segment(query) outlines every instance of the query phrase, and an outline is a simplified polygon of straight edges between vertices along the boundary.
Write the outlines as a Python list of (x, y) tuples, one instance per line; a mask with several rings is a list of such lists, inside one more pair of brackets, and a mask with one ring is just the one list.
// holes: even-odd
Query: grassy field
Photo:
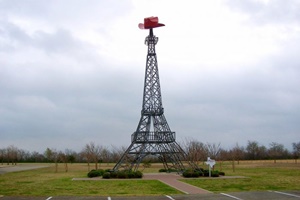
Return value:
[[(113, 180), (91, 181), (72, 181), (72, 178), (86, 177), (88, 169), (86, 164), (68, 164), (69, 171), (65, 172), (63, 164), (59, 164), (58, 173), (55, 172), (54, 164), (46, 165), (50, 167), (33, 170), (18, 172), (14, 172), (0, 175), (0, 195), (11, 196), (133, 196), (178, 194), (182, 193), (156, 180)], [(224, 171), (227, 176), (245, 176), (245, 179), (205, 179), (201, 178), (195, 179), (184, 179), (183, 181), (205, 189), (214, 192), (245, 191), (274, 190), (300, 190), (300, 163), (296, 164), (291, 161), (277, 161), (276, 164), (271, 161), (244, 161), (239, 164), (235, 164), (235, 173), (230, 162), (223, 162), (222, 167), (219, 163), (215, 166), (216, 170)], [(143, 173), (157, 172), (163, 166), (159, 164), (152, 164), (151, 168), (144, 169)], [(112, 168), (114, 164), (102, 164), (101, 168), (105, 169)], [(31, 164), (18, 164), (21, 165), (33, 165)]]
[[(285, 160), (281, 161), (277, 161), (275, 164), (273, 161), (243, 161), (239, 164), (235, 164), (234, 170), (231, 162), (224, 162), (222, 165), (222, 169), (226, 174), (226, 176), (244, 176), (247, 178), (239, 179), (187, 179), (181, 180), (187, 183), (191, 184), (216, 193), (219, 192), (226, 192), (249, 191), (278, 190), (300, 190), (300, 164), (295, 164), (294, 160)], [(216, 170), (220, 170), (220, 164), (216, 164)]]
[[(92, 181), (72, 181), (72, 178), (76, 178), (87, 177), (88, 168), (86, 164), (69, 164), (69, 171), (65, 172), (63, 164), (59, 164), (58, 172), (56, 174), (54, 163), (50, 167), (27, 171), (16, 172), (8, 173), (0, 175), (0, 195), (9, 196), (138, 196), (151, 195), (182, 194), (182, 193), (156, 180), (114, 180)], [(104, 169), (112, 168), (114, 166), (105, 164), (100, 167)], [(20, 165), (33, 165), (31, 164), (17, 164)], [(154, 167), (152, 170), (157, 171)]]

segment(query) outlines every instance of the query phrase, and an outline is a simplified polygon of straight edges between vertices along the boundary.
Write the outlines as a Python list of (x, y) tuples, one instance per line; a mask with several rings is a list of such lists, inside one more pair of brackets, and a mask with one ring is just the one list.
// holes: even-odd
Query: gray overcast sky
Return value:
[(125, 0), (121, 1), (89, 0), (49, 0), (0, 0), (0, 149), (12, 145), (28, 150), (42, 152), (48, 147), (63, 150), (67, 148), (80, 151), (84, 145), (91, 141), (106, 146), (127, 146), (131, 143), (130, 137), (137, 127), (140, 116), (147, 48), (143, 42), (149, 32), (138, 29), (138, 23), (143, 22), (144, 17), (156, 16), (167, 26), (153, 30), (154, 34), (160, 38), (156, 47), (165, 115), (172, 130), (176, 132), (178, 141), (191, 138), (207, 143), (221, 143), (222, 148), (230, 148), (237, 144), (245, 146), (248, 140), (254, 140), (267, 147), (272, 141), (284, 144), (286, 148), (291, 149), (291, 143), (300, 141), (300, 17), (300, 2), (296, 0), (188, 0), (184, 1), (168, 0)]

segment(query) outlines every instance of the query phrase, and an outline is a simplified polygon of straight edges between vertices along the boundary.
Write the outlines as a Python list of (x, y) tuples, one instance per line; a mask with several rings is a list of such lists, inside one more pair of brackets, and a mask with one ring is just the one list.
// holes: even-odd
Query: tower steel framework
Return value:
[(185, 153), (178, 143), (176, 141), (175, 132), (172, 132), (164, 115), (164, 109), (162, 105), (162, 100), (157, 59), (155, 47), (159, 39), (153, 33), (153, 29), (149, 28), (149, 35), (145, 38), (145, 43), (148, 47), (148, 51), (146, 61), (146, 65), (143, 96), (143, 103), (141, 113), (141, 117), (136, 130), (131, 136), (131, 143), (116, 165), (114, 166), (113, 171), (117, 171), (121, 169), (126, 169), (136, 171), (144, 158), (149, 155), (154, 155), (158, 157), (164, 165), (165, 169), (175, 169), (179, 172), (182, 172), (185, 168), (182, 162), (186, 157)]

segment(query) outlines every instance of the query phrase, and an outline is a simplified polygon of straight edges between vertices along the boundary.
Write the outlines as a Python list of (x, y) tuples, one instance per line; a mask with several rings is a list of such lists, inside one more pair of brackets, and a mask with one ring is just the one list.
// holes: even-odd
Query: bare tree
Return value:
[(64, 163), (65, 171), (66, 172), (68, 172), (68, 156), (64, 153), (61, 151), (58, 153), (58, 160)]
[(77, 155), (78, 154), (74, 151), (70, 149), (66, 149), (65, 152), (65, 154), (67, 158), (67, 162), (70, 162), (71, 163), (75, 162)]
[(57, 150), (55, 149), (53, 149), (47, 148), (44, 153), (45, 156), (48, 161), (53, 161), (55, 164), (55, 172), (58, 172), (58, 166), (59, 158), (59, 154)]
[(299, 158), (300, 154), (300, 142), (296, 143), (292, 143), (293, 149), (293, 154), (295, 159), (295, 163), (297, 163), (297, 159)]
[(228, 151), (224, 149), (220, 149), (219, 156), (218, 154), (218, 159), (219, 163), (220, 171), (222, 171), (222, 165), (224, 160), (230, 160), (230, 155), (231, 155), (230, 151)]
[(245, 153), (245, 148), (238, 145), (240, 144), (236, 143), (235, 147), (230, 151), (232, 159), (237, 161), (239, 165), (239, 162), (243, 157)]
[(10, 162), (15, 165), (17, 164), (18, 156), (18, 148), (13, 145), (9, 145), (11, 146), (7, 147), (7, 151), (6, 149), (7, 155), (7, 164), (9, 165)]
[(101, 157), (103, 162), (108, 164), (110, 161), (111, 154), (108, 148), (107, 147), (103, 147), (100, 154), (101, 154)]
[(18, 149), (17, 155), (18, 153), (18, 159), (20, 161), (18, 162), (23, 161), (23, 159), (24, 159), (26, 155), (26, 151), (22, 149)]
[(275, 143), (277, 142), (272, 142), (270, 145), (270, 147), (268, 151), (270, 157), (274, 159), (274, 163), (276, 163), (276, 160), (284, 157), (287, 156), (287, 150), (285, 149), (283, 144)]
[(90, 170), (90, 164), (92, 161), (92, 157), (90, 153), (88, 152), (87, 151), (85, 147), (81, 152), (80, 154), (83, 159), (83, 160), (87, 162), (88, 170), (89, 172)]
[(95, 164), (95, 168), (97, 171), (98, 167), (98, 164), (100, 157), (102, 149), (103, 148), (98, 145), (94, 145), (96, 144), (94, 142), (90, 142), (90, 143), (85, 145), (85, 147), (83, 151), (88, 161), (92, 160)]
[(47, 148), (44, 153), (44, 155), (48, 161), (52, 161), (53, 159), (53, 151), (49, 148), (47, 146)]
[(248, 159), (250, 159), (254, 160), (258, 158), (259, 150), (259, 145), (257, 141), (248, 141), (248, 143), (246, 149), (248, 157)]
[(112, 146), (111, 159), (111, 161), (116, 162), (118, 162), (126, 150), (128, 148), (124, 146), (119, 147), (113, 146)]
[(266, 159), (268, 154), (267, 153), (267, 148), (263, 145), (258, 145), (260, 144), (256, 141), (248, 141), (248, 143), (246, 149), (247, 155), (247, 159), (253, 160), (262, 159)]
[(258, 159), (267, 159), (268, 158), (268, 154), (267, 149), (264, 145), (260, 145), (258, 151)]
[(217, 144), (213, 143), (214, 144), (207, 143), (206, 146), (207, 152), (209, 157), (213, 158), (211, 159), (215, 159), (217, 160), (221, 149), (220, 144), (221, 143)]
[(5, 159), (6, 153), (6, 149), (0, 149), (0, 155), (1, 161), (1, 165), (3, 165)]
[(45, 158), (44, 155), (43, 155), (36, 151), (33, 151), (31, 154), (30, 159), (31, 161), (36, 162), (43, 162)]
[(204, 161), (205, 160), (207, 155), (207, 151), (206, 147), (203, 143), (198, 141), (194, 139), (186, 139), (183, 145), (184, 151), (186, 152), (187, 156), (187, 158), (189, 161), (198, 165), (200, 161)]

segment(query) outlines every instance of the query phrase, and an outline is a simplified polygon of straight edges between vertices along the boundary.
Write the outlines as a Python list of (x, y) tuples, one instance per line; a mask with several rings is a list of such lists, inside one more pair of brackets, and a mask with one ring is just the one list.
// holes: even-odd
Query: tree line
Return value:
[[(300, 142), (291, 143), (294, 150), (290, 151), (285, 148), (283, 144), (271, 142), (268, 147), (261, 145), (256, 141), (248, 141), (246, 147), (236, 144), (232, 149), (225, 149), (221, 147), (221, 144), (211, 143), (203, 143), (194, 139), (187, 139), (179, 144), (181, 145), (187, 156), (187, 160), (194, 162), (198, 164), (204, 161), (209, 157), (218, 161), (233, 160), (238, 162), (241, 160), (274, 160), (275, 164), (277, 160), (284, 159), (295, 159), (296, 164), (300, 154)], [(93, 168), (98, 169), (98, 163), (114, 163), (118, 161), (125, 151), (127, 147), (110, 147), (110, 148), (90, 142), (84, 146), (80, 152), (78, 152), (68, 149), (62, 151), (51, 148), (46, 148), (44, 152), (40, 153), (36, 151), (30, 152), (19, 148), (13, 145), (11, 145), (5, 148), (0, 148), (0, 161), (3, 166), (4, 164), (11, 165), (9, 164), (15, 165), (19, 162), (52, 162), (56, 164), (56, 171), (58, 163), (64, 163), (65, 169), (68, 172), (68, 163), (87, 163), (89, 168), (91, 163), (95, 165)], [(154, 156), (148, 156), (144, 162), (159, 162), (158, 158)]]
[(222, 148), (220, 144), (211, 144), (209, 143), (205, 144), (201, 142), (193, 140), (188, 140), (184, 146), (189, 160), (197, 163), (201, 162), (205, 160), (209, 157), (218, 161), (223, 161), (228, 160), (240, 162), (238, 161), (243, 160), (274, 160), (275, 164), (277, 160), (286, 159), (295, 159), (296, 164), (300, 154), (300, 142), (296, 143), (292, 143), (293, 149), (292, 151), (287, 150), (284, 145), (276, 142), (271, 142), (268, 147), (261, 145), (256, 141), (248, 141), (246, 146), (241, 146), (237, 143), (233, 148), (227, 150)]

